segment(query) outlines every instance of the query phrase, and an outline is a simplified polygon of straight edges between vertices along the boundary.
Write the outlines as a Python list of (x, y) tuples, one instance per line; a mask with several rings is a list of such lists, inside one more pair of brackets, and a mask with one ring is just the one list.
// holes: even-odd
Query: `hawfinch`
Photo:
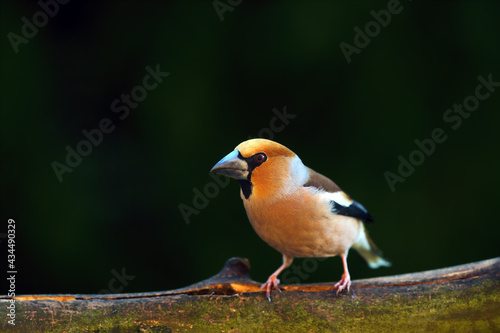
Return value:
[(362, 205), (352, 199), (336, 185), (333, 181), (305, 166), (297, 155), (285, 146), (270, 140), (262, 139), (252, 139), (239, 144), (234, 150), (216, 164), (210, 171), (239, 180), (241, 196), (249, 219), (256, 233), (267, 243), (283, 255), (283, 263), (260, 288), (266, 288), (269, 301), (272, 286), (278, 290), (278, 275), (292, 263), (294, 257), (328, 257), (340, 255), (344, 270), (341, 280), (334, 285), (338, 293), (345, 289), (349, 290), (351, 283), (347, 265), (347, 254), (351, 247), (357, 250), (371, 268), (390, 265), (368, 236), (363, 222), (373, 222), (372, 217)]

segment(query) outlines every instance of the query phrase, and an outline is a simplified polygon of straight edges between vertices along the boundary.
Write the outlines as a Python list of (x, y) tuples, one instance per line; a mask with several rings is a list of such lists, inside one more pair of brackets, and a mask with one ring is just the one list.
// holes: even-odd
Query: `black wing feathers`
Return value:
[(366, 223), (373, 222), (373, 218), (368, 212), (361, 204), (356, 201), (353, 201), (352, 204), (347, 207), (340, 204), (332, 200), (331, 201), (332, 209), (332, 213), (356, 218), (361, 220)]

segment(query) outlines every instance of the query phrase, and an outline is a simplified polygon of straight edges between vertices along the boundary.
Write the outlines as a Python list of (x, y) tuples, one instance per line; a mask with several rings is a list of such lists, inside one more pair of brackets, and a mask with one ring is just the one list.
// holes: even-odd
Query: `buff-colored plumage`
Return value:
[(335, 286), (338, 292), (351, 286), (346, 260), (348, 251), (352, 247), (358, 250), (372, 268), (390, 265), (382, 257), (365, 232), (363, 221), (372, 221), (371, 216), (361, 205), (353, 200), (328, 178), (303, 165), (299, 157), (285, 146), (269, 140), (261, 139), (253, 139), (242, 143), (231, 153), (214, 166), (212, 171), (238, 179), (241, 186), (241, 196), (249, 219), (254, 229), (261, 238), (271, 246), (283, 254), (283, 265), (273, 274), (263, 286), (267, 289), (267, 295), (270, 300), (271, 287), (279, 288), (277, 276), (290, 265), (294, 257), (329, 257), (338, 255), (342, 257), (344, 268), (342, 279)]

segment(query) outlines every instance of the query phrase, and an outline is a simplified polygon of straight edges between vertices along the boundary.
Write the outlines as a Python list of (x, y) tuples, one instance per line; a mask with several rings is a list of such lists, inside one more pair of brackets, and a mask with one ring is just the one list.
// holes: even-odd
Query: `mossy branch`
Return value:
[(248, 259), (231, 258), (217, 276), (185, 288), (163, 292), (108, 295), (28, 295), (16, 297), (16, 326), (8, 324), (8, 306), (11, 300), (7, 297), (0, 297), (0, 314), (2, 331), (23, 332), (169, 332), (183, 331), (218, 332), (268, 332), (289, 331), (314, 332), (331, 331), (336, 332), (423, 331), (500, 331), (500, 257), (460, 266), (418, 273), (353, 281), (350, 293), (337, 296), (330, 283), (299, 285), (282, 285), (282, 293), (274, 292), (271, 304), (260, 290), (260, 284), (250, 279)]

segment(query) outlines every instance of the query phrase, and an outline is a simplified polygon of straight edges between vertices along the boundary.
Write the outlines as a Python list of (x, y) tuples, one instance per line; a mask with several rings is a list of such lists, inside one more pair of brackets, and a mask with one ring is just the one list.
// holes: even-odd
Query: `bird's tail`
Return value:
[(360, 254), (367, 263), (370, 268), (374, 269), (383, 266), (387, 267), (391, 266), (391, 262), (390, 262), (382, 256), (382, 253), (375, 245), (368, 235), (363, 224), (362, 226), (363, 230), (362, 231), (355, 242), (352, 247)]

